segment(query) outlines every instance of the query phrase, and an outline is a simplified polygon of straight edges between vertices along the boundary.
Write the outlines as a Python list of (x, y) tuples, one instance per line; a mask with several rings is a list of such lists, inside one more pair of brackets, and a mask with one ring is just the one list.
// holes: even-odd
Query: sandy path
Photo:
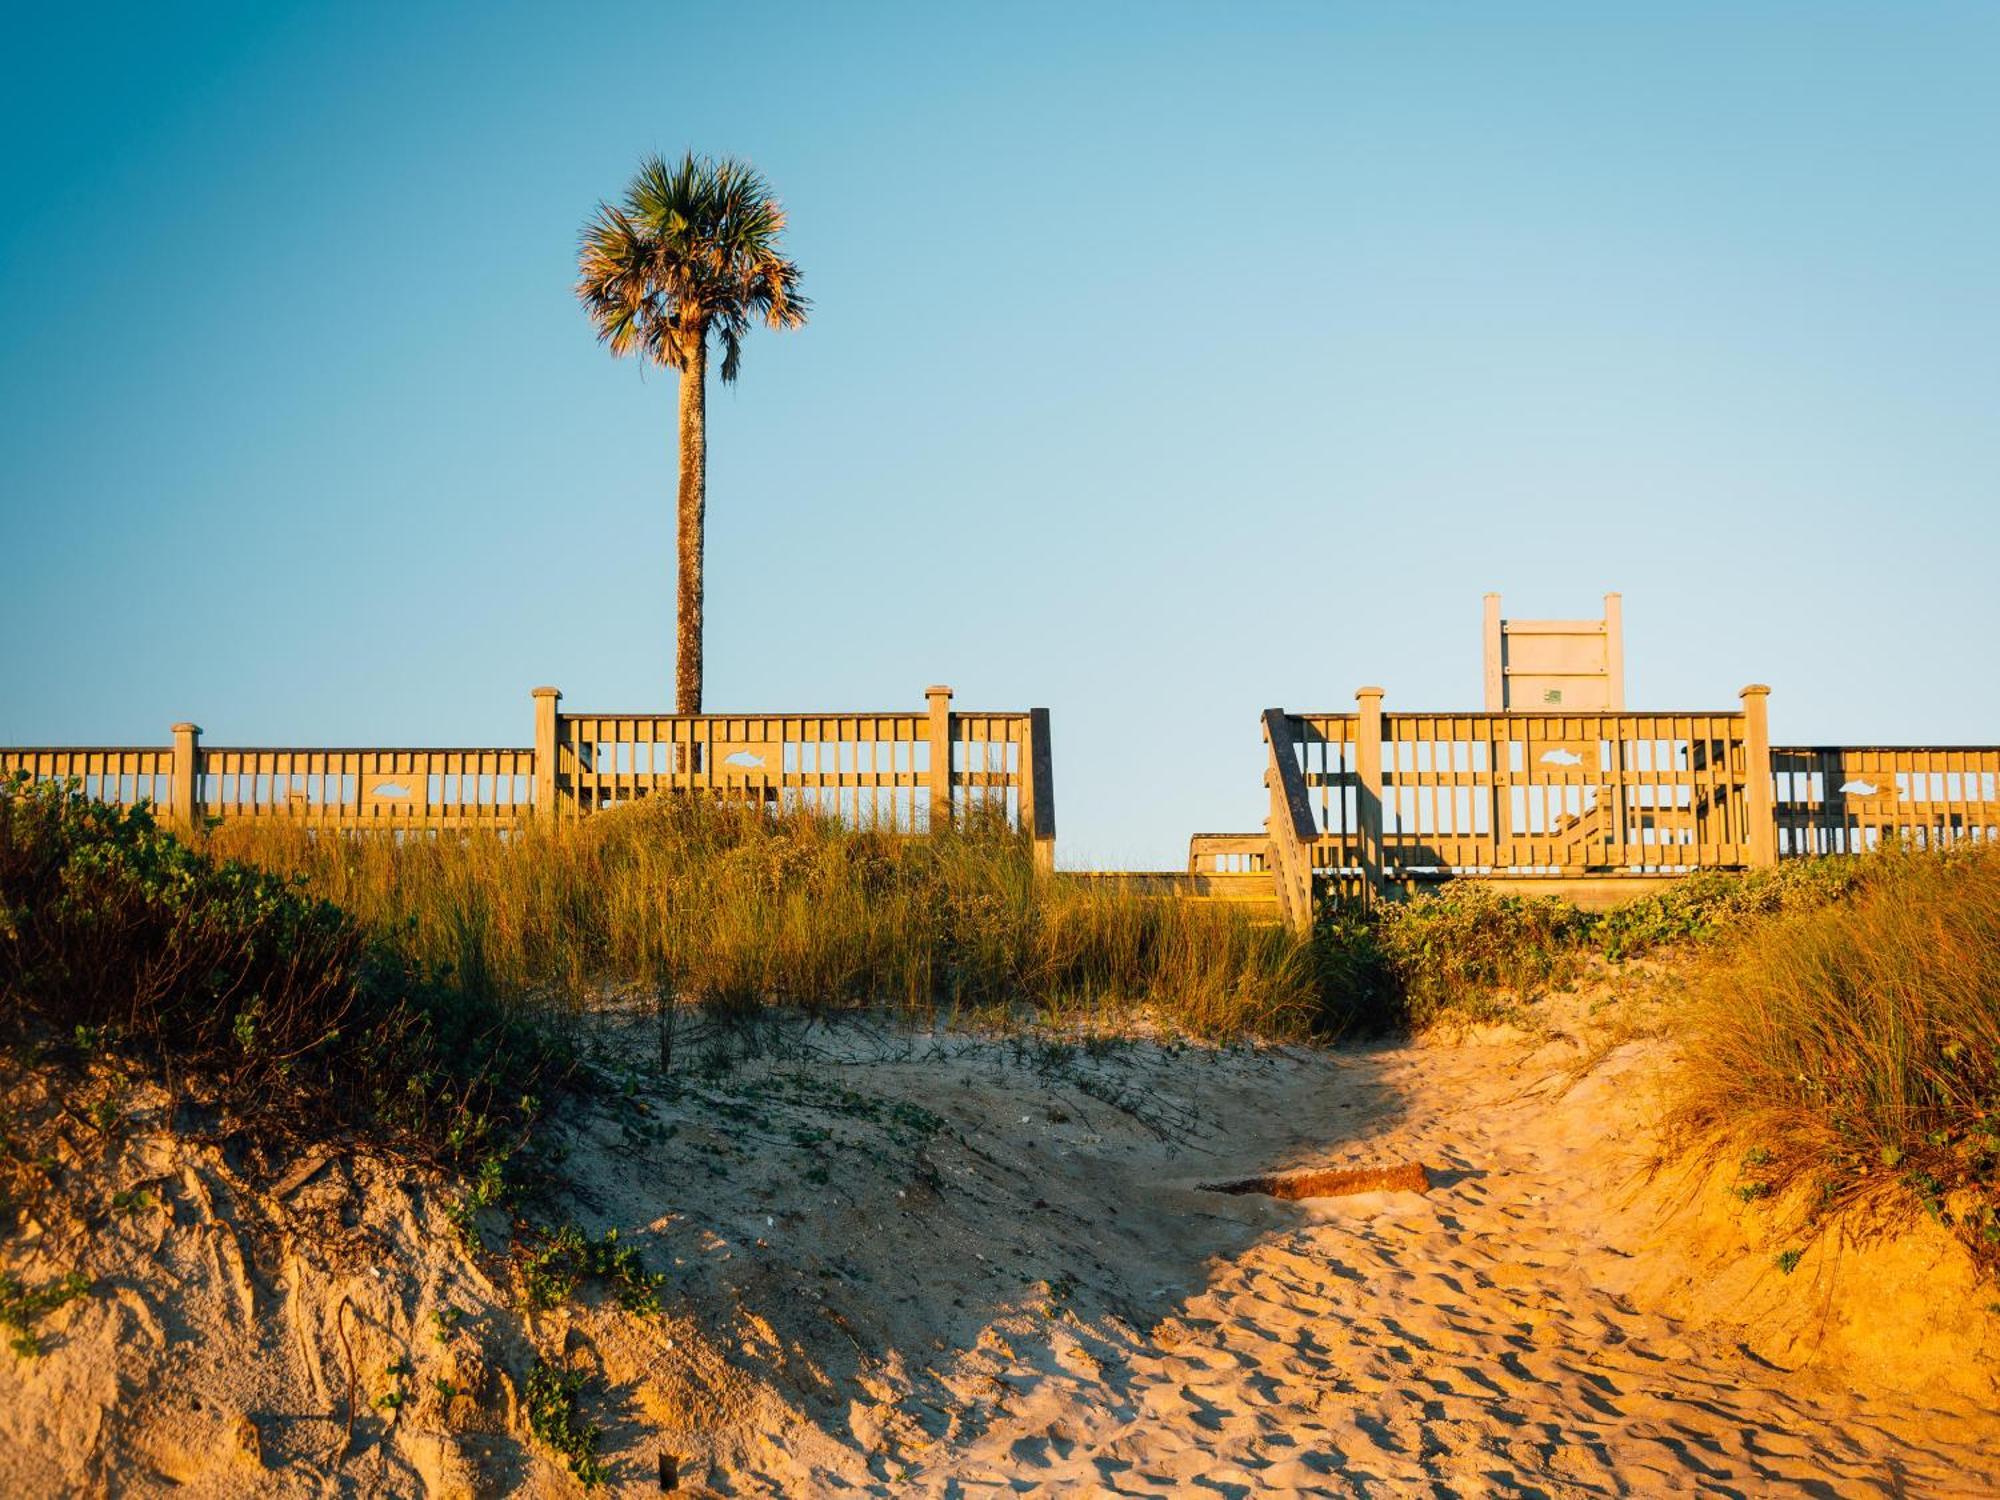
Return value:
[[(1321, 1052), (933, 1037), (842, 1023), (749, 1062), (578, 1110), (565, 1125), (565, 1200), (535, 1209), (619, 1233), (668, 1277), (663, 1315), (636, 1319), (599, 1291), (529, 1314), (504, 1254), (467, 1258), (434, 1192), (396, 1166), (336, 1160), (292, 1193), (239, 1179), (219, 1152), (146, 1123), (85, 1181), (99, 1197), (150, 1182), (156, 1209), (105, 1217), (72, 1246), (101, 1288), (52, 1317), (42, 1359), (0, 1362), (0, 1494), (572, 1496), (577, 1485), (522, 1419), (518, 1392), (538, 1357), (584, 1374), (613, 1494), (656, 1494), (659, 1456), (680, 1456), (683, 1494), (846, 1495), (1815, 1496), (2000, 1496), (2000, 1325), (1950, 1249), (1916, 1235), (1886, 1251), (1813, 1249), (1787, 1278), (1724, 1183), (1674, 1197), (1649, 1174), (1658, 1043), (1627, 1042), (1572, 1084), (1579, 1043), (1518, 1037)], [(1265, 1171), (1416, 1161), (1433, 1170), (1432, 1191), (1290, 1202), (1204, 1191), (1201, 1184)], [(392, 1413), (378, 1402), (399, 1363), (412, 1401)], [(1961, 1377), (1908, 1396), (1895, 1382), (1947, 1370)]]
[[(1962, 1404), (1852, 1388), (1817, 1371), (1780, 1369), (1722, 1328), (1692, 1328), (1667, 1310), (1637, 1306), (1625, 1289), (1643, 1252), (1620, 1242), (1645, 1217), (1645, 1135), (1617, 1068), (1574, 1089), (1491, 1047), (1387, 1049), (1357, 1058), (1338, 1083), (1306, 1077), (1279, 1102), (1302, 1141), (1292, 1154), (1300, 1164), (1422, 1160), (1437, 1172), (1433, 1192), (1270, 1206), (1273, 1231), (1208, 1263), (1205, 1284), (1148, 1333), (1112, 1350), (1080, 1328), (1055, 1331), (1045, 1355), (1016, 1348), (1007, 1419), (920, 1475), (931, 1492), (1399, 1496), (2000, 1494), (2000, 1421)], [(1407, 1101), (1386, 1131), (1339, 1139), (1341, 1086)]]

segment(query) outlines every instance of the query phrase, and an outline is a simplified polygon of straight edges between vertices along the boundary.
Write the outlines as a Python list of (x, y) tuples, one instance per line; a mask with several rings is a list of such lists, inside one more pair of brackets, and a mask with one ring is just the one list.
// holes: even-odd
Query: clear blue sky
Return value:
[(527, 743), (534, 683), (558, 683), (572, 708), (666, 708), (670, 694), (673, 381), (603, 355), (570, 295), (577, 228), (650, 149), (744, 154), (780, 189), (816, 312), (807, 330), (753, 338), (739, 386), (712, 396), (708, 689), (715, 708), (912, 707), (940, 679), (968, 706), (1052, 708), (1064, 862), (1178, 863), (1189, 831), (1260, 824), (1260, 708), (1346, 708), (1362, 682), (1385, 684), (1390, 708), (1477, 706), (1481, 592), (1526, 615), (1591, 613), (1605, 588), (1624, 591), (1634, 706), (1727, 707), (1744, 681), (1768, 680), (1781, 741), (2000, 741), (2000, 598), (2000, 5), (1602, 4), (1561, 5), (149, 5), (15, 13), (0, 78), (0, 742), (153, 743), (190, 716), (218, 743)]

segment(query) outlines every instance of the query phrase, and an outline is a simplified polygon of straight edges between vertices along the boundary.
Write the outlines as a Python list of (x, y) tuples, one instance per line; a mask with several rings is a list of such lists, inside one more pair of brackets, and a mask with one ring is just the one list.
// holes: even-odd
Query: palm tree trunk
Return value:
[(697, 715), (703, 708), (703, 562), (705, 519), (706, 446), (705, 423), (706, 338), (702, 336), (680, 373), (679, 408), (679, 480), (678, 484), (676, 712)]

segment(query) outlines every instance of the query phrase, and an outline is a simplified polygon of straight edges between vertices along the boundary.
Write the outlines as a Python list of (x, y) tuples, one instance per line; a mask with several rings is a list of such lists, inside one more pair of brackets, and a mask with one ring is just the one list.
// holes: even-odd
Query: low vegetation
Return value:
[[(596, 1004), (652, 1000), (663, 1017), (690, 1001), (726, 1018), (782, 1007), (889, 1006), (916, 1020), (1120, 1021), (1138, 1014), (1188, 1035), (1300, 1038), (1502, 1017), (1598, 968), (1674, 948), (1698, 955), (1672, 1020), (1684, 1053), (1678, 1122), (1689, 1139), (1728, 1138), (1740, 1150), (1745, 1200), (1806, 1201), (1809, 1217), (1863, 1202), (1923, 1207), (2000, 1266), (2000, 849), (1799, 862), (1745, 875), (1701, 875), (1601, 916), (1470, 882), (1368, 911), (1332, 903), (1308, 941), (1226, 909), (1165, 901), (1109, 883), (1047, 880), (1022, 840), (994, 825), (918, 839), (812, 816), (659, 798), (554, 829), (405, 840), (316, 837), (292, 825), (223, 825), (191, 844), (159, 828), (146, 811), (106, 807), (60, 785), (0, 785), (0, 1019), (39, 1050), (156, 1065), (259, 1130), (361, 1134), (468, 1170), (456, 1213), (474, 1246), (479, 1213), (508, 1201), (510, 1162), (544, 1101), (574, 1075), (561, 1021)], [(594, 1278), (641, 1312), (654, 1306), (656, 1284), (626, 1247), (565, 1227), (529, 1237), (525, 1275), (536, 1299), (560, 1301)], [(10, 1287), (8, 1324), (24, 1336), (43, 1294)]]
[(106, 806), (66, 785), (0, 781), (0, 1021), (18, 1042), (71, 1055), (131, 1060), (171, 1075), (183, 1091), (225, 1109), (235, 1124), (266, 1134), (324, 1137), (348, 1130), (436, 1160), (472, 1159), (526, 1124), (567, 1075), (567, 1053), (554, 1034), (436, 977), (291, 878), (193, 848), (157, 825), (147, 809)]
[(71, 1272), (38, 1285), (30, 1286), (12, 1272), (0, 1271), (0, 1327), (7, 1331), (10, 1347), (17, 1356), (32, 1357), (41, 1352), (41, 1339), (35, 1326), (44, 1315), (85, 1294), (90, 1288), (89, 1279), (80, 1273)]
[(1842, 1208), (1927, 1212), (1961, 1236), (1984, 1266), (2000, 1271), (2000, 847), (1973, 845), (1945, 854), (1890, 853), (1865, 861), (1845, 903), (1783, 910), (1742, 930), (1697, 971), (1683, 1019), (1678, 1122), (1691, 1141), (1723, 1144), (1740, 1161), (1740, 1194), (1788, 1206), (1810, 1223)]
[(1367, 908), (1334, 903), (1323, 913), (1316, 936), (1316, 961), (1326, 1006), (1347, 1023), (1380, 1029), (1425, 1029), (1442, 1024), (1498, 1020), (1516, 1015), (1539, 994), (1572, 986), (1598, 961), (1618, 963), (1666, 950), (1714, 946), (1773, 916), (1822, 908), (1848, 897), (1867, 876), (1868, 860), (1814, 858), (1745, 873), (1710, 872), (1688, 876), (1663, 890), (1603, 913), (1590, 913), (1553, 898), (1511, 893), (1474, 881), (1454, 883), (1414, 899)]
[(526, 1408), (530, 1428), (537, 1438), (565, 1461), (586, 1491), (605, 1483), (610, 1472), (598, 1454), (603, 1429), (582, 1415), (581, 1400), (586, 1378), (582, 1371), (566, 1370), (545, 1362), (537, 1362), (530, 1371), (526, 1391)]
[(636, 1247), (621, 1243), (615, 1227), (594, 1241), (575, 1224), (564, 1224), (541, 1234), (541, 1242), (527, 1255), (524, 1270), (529, 1306), (542, 1309), (560, 1306), (574, 1296), (586, 1279), (602, 1281), (612, 1289), (620, 1305), (628, 1311), (651, 1317), (660, 1311), (659, 1293), (665, 1274), (647, 1271)]
[(345, 910), (420, 971), (471, 996), (565, 1012), (625, 996), (672, 997), (727, 1013), (778, 1005), (818, 1008), (888, 1006), (915, 1020), (1079, 1019), (1144, 1010), (1166, 1026), (1198, 1036), (1311, 1036), (1329, 1024), (1309, 945), (1230, 910), (1155, 899), (1106, 882), (1072, 883), (1038, 877), (1028, 842), (987, 822), (932, 839), (846, 826), (831, 817), (657, 798), (550, 829), (400, 841), (317, 838), (292, 825), (222, 825), (208, 837), (211, 850), (302, 879), (307, 890)]

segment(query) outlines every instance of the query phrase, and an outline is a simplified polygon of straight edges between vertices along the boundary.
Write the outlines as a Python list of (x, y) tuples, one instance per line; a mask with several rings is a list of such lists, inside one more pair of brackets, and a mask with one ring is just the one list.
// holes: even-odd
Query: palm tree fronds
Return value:
[(620, 204), (601, 203), (580, 235), (577, 293), (602, 342), (617, 356), (637, 354), (653, 363), (684, 370), (695, 351), (713, 337), (722, 347), (721, 379), (733, 382), (740, 367), (742, 336), (754, 319), (774, 329), (800, 328), (808, 318), (809, 302), (799, 291), (800, 271), (779, 247), (787, 216), (764, 178), (753, 166), (732, 158), (715, 159), (687, 154), (672, 163), (656, 155), (643, 160)]

